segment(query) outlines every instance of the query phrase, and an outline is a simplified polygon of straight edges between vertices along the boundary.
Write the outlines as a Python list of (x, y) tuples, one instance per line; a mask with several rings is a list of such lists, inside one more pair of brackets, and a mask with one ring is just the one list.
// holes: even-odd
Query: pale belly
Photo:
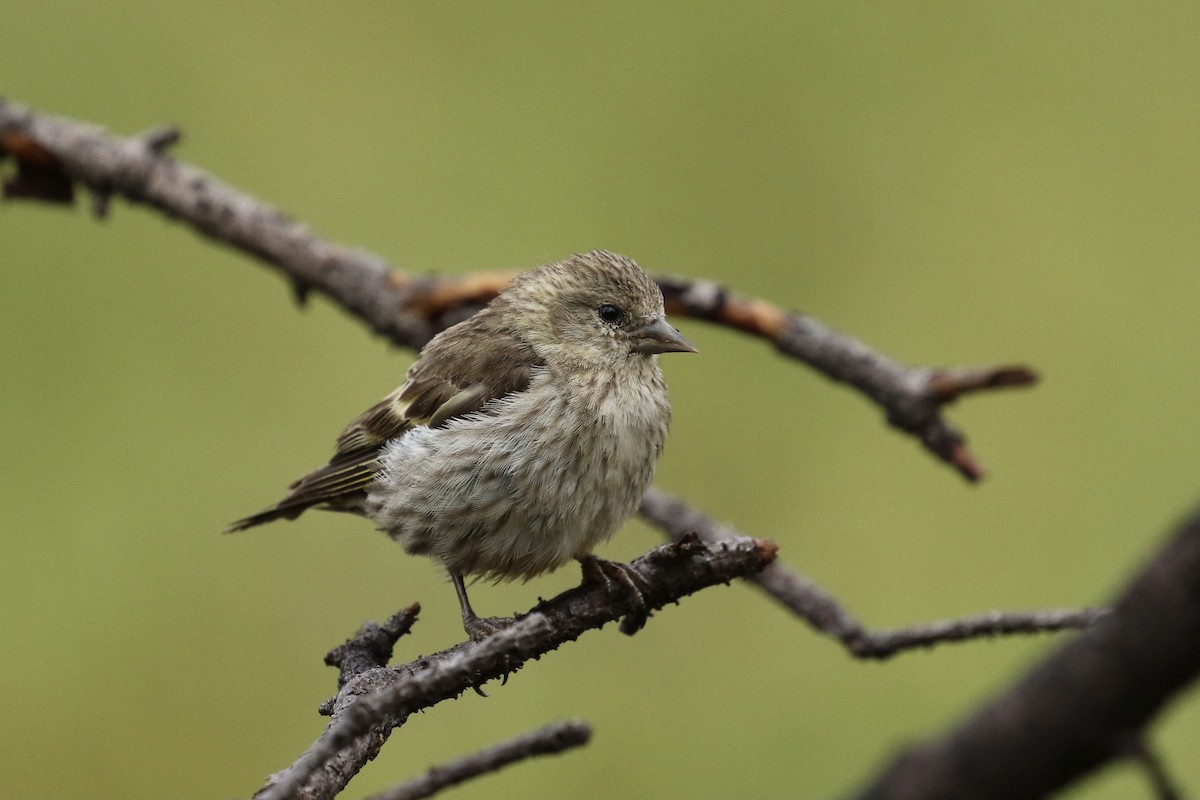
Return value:
[(495, 579), (530, 578), (584, 555), (613, 534), (635, 509), (650, 483), (670, 418), (661, 381), (651, 385), (628, 387), (640, 396), (628, 397), (615, 390), (599, 397), (531, 390), (505, 400), (496, 413), (472, 414), (437, 429), (417, 428), (387, 446), (382, 477), (367, 495), (367, 515), (411, 553), (431, 556), (455, 573)]

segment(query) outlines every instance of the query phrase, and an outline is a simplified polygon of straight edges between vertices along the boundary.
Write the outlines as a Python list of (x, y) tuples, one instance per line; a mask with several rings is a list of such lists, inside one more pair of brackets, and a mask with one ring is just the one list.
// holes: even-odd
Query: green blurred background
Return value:
[[(1200, 6), (1065, 2), (712, 4), (385, 3), (1, 3), (0, 94), (126, 134), (174, 121), (186, 131), (176, 154), (273, 203), (332, 239), (378, 252), (406, 271), (445, 273), (531, 266), (598, 246), (629, 254), (648, 269), (703, 277), (804, 310), (902, 360), (926, 365), (1027, 361), (1046, 377), (1036, 390), (977, 397), (952, 410), (991, 476), (973, 488), (883, 423), (878, 409), (750, 339), (683, 319), (702, 356), (665, 358), (676, 417), (658, 483), (750, 534), (777, 539), (784, 558), (828, 587), (870, 625), (885, 626), (998, 609), (1104, 602), (1194, 503), (1200, 483), (1200, 378), (1196, 365), (1200, 188)], [(453, 592), (428, 561), (410, 558), (360, 519), (320, 514), (229, 538), (222, 525), (275, 499), (288, 480), (323, 461), (341, 425), (397, 384), (410, 360), (319, 298), (301, 313), (280, 277), (158, 215), (117, 202), (109, 220), (21, 202), (0, 205), (0, 429), (6, 465), (0, 488), (0, 796), (16, 798), (245, 797), (302, 751), (324, 726), (314, 710), (336, 685), (321, 656), (361, 624), (419, 600), (426, 611), (398, 659), (438, 650), (462, 637)], [(859, 785), (903, 743), (940, 733), (1054, 647), (1054, 638), (979, 642), (860, 664), (746, 587), (734, 585), (668, 607), (632, 640), (610, 627), (531, 665), (485, 699), (470, 695), (413, 719), (352, 785), (348, 798), (384, 788), (438, 762), (558, 718), (585, 717), (597, 730), (587, 750), (519, 767), (458, 790), (457, 797), (830, 797)], [(1164, 715), (1153, 736), (1184, 787), (1200, 790), (1200, 703), (1186, 694)], [(577, 581), (571, 569), (524, 585), (476, 589), (475, 604), (491, 614), (520, 609)], [(1141, 774), (1118, 766), (1073, 789), (1077, 799), (1148, 796)], [(634, 522), (602, 554), (626, 559), (658, 543), (655, 532)]]

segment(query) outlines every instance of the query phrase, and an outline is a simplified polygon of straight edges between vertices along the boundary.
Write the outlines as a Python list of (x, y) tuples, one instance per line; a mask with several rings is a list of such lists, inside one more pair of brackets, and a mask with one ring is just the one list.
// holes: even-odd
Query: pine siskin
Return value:
[(662, 450), (670, 418), (666, 387), (655, 354), (696, 351), (666, 320), (660, 288), (631, 260), (599, 249), (520, 274), (484, 310), (432, 338), (408, 372), (404, 385), (353, 421), (339, 437), (331, 462), (297, 480), (277, 504), (228, 526), (234, 532), (280, 518), (293, 519), (312, 505), (363, 514), (413, 554), (427, 555), (444, 566), (456, 587), (466, 632), (475, 639), (486, 635), (508, 620), (476, 617), (467, 598), (464, 578), (527, 579), (578, 559), (587, 567), (618, 568), (589, 556), (594, 547), (608, 538), (638, 506)]

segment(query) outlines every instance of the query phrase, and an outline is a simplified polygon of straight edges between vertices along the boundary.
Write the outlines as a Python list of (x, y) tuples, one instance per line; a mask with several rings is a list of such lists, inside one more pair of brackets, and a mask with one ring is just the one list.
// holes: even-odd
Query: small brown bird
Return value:
[(464, 578), (528, 579), (577, 559), (586, 565), (615, 566), (591, 558), (591, 549), (611, 536), (639, 504), (663, 447), (670, 418), (666, 387), (656, 354), (696, 351), (666, 320), (661, 290), (632, 260), (600, 249), (520, 274), (481, 312), (439, 334), (425, 346), (401, 387), (353, 421), (339, 437), (331, 462), (297, 480), (277, 504), (228, 526), (234, 532), (280, 518), (293, 519), (312, 505), (363, 514), (413, 554), (427, 555), (444, 566), (456, 587), (467, 634), (478, 640), (509, 620), (477, 617), (467, 598)]

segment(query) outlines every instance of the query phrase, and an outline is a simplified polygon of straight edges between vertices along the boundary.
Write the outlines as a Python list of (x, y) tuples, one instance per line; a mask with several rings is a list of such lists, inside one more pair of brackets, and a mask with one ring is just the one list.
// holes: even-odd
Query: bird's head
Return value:
[(656, 283), (630, 259), (607, 251), (595, 250), (521, 274), (502, 292), (503, 311), (520, 334), (549, 364), (569, 367), (593, 368), (668, 352), (696, 352), (695, 348), (666, 320), (662, 293)]

